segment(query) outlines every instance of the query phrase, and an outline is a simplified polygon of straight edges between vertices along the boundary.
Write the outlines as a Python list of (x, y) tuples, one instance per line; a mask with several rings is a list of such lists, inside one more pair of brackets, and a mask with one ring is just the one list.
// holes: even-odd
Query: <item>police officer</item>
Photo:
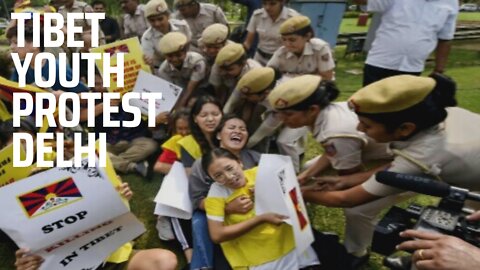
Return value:
[(188, 50), (189, 43), (187, 37), (183, 34), (179, 32), (170, 32), (161, 38), (158, 45), (161, 53), (165, 56), (166, 60), (163, 62), (158, 70), (158, 76), (170, 82), (183, 88), (183, 91), (176, 105), (176, 108), (186, 106), (192, 96), (204, 94), (208, 83), (206, 79), (206, 62), (202, 55)]
[[(240, 114), (248, 125), (248, 129), (254, 131), (248, 142), (247, 147), (257, 149), (261, 152), (266, 152), (268, 146), (264, 143), (263, 139), (272, 135), (282, 126), (282, 121), (275, 112), (269, 103), (266, 98), (275, 85), (280, 74), (271, 68), (267, 67), (257, 67), (248, 71), (239, 81), (234, 91), (223, 108), (224, 114), (241, 111)], [(254, 106), (246, 106), (244, 101), (247, 101)]]
[(247, 28), (248, 32), (244, 43), (244, 47), (248, 51), (252, 45), (256, 34), (258, 34), (259, 39), (256, 53), (255, 54), (254, 59), (263, 65), (266, 65), (268, 61), (276, 50), (280, 47), (282, 40), (279, 30), (281, 24), (288, 19), (296, 15), (299, 15), (295, 10), (285, 7), (285, 0), (262, 0), (262, 4), (263, 8), (254, 11)]
[(206, 3), (200, 3), (195, 0), (175, 0), (174, 5), (177, 10), (174, 14), (175, 19), (181, 19), (186, 20), (189, 25), (192, 32), (192, 38), (191, 42), (192, 48), (190, 49), (201, 53), (199, 47), (198, 42), (204, 29), (213, 24), (218, 23), (226, 25), (228, 24), (226, 17), (221, 8), (215, 5)]
[(217, 97), (223, 105), (228, 98), (229, 98), (239, 79), (248, 71), (255, 67), (261, 67), (261, 64), (254, 60), (248, 58), (245, 50), (241, 44), (236, 43), (232, 43), (225, 46), (220, 50), (216, 58), (209, 78), (209, 82), (215, 89)]
[(228, 40), (229, 30), (228, 26), (218, 23), (216, 23), (209, 26), (203, 31), (201, 36), (199, 40), (199, 45), (201, 49), (203, 54), (206, 59), (209, 66), (212, 66), (219, 51), (226, 45), (232, 43), (232, 41)]
[[(437, 74), (432, 77), (418, 77), (410, 75), (402, 75), (387, 78), (371, 84), (357, 91), (349, 100), (349, 105), (359, 117), (358, 129), (378, 142), (388, 143), (390, 151), (396, 156), (386, 169), (393, 172), (413, 174), (427, 174), (453, 185), (476, 190), (480, 189), (480, 160), (478, 156), (480, 152), (480, 143), (478, 136), (480, 129), (480, 116), (460, 108), (445, 108), (456, 104), (454, 96), (456, 88), (455, 83), (446, 77)], [(304, 197), (307, 201), (333, 207), (354, 207), (358, 214), (355, 220), (355, 226), (347, 227), (345, 245), (349, 251), (366, 253), (366, 249), (370, 243), (373, 232), (373, 221), (381, 210), (395, 203), (404, 191), (378, 183), (373, 170), (368, 173), (350, 175), (347, 182), (338, 190), (327, 192), (304, 190)], [(345, 181), (340, 176), (338, 181)]]
[(139, 0), (120, 0), (121, 7), (124, 12), (121, 22), (121, 26), (123, 30), (123, 37), (128, 38), (136, 36), (140, 39), (145, 31), (146, 31), (148, 27), (148, 23), (144, 14), (144, 4), (139, 4)]
[(327, 42), (314, 37), (314, 33), (312, 28), (310, 19), (305, 16), (294, 16), (282, 23), (279, 30), (282, 37), (283, 46), (276, 51), (270, 60), (267, 65), (278, 70), (283, 74), (290, 77), (306, 74), (316, 74), (322, 76), (322, 79), (332, 80), (335, 66), (331, 50)]
[(369, 159), (380, 159), (387, 158), (386, 146), (377, 144), (370, 140), (363, 134), (355, 129), (359, 121), (356, 116), (348, 107), (346, 102), (331, 103), (337, 97), (339, 92), (335, 84), (316, 75), (302, 75), (279, 85), (269, 94), (268, 99), (272, 107), (277, 110), (280, 118), (286, 126), (292, 129), (308, 128), (312, 133), (316, 141), (320, 143), (324, 149), (324, 154), (315, 161), (313, 165), (299, 175), (299, 181), (303, 183), (312, 177), (316, 176), (331, 166), (341, 174), (349, 174), (362, 170), (362, 160)]
[(144, 14), (150, 25), (143, 35), (141, 41), (142, 50), (148, 63), (155, 68), (158, 68), (164, 58), (161, 54), (158, 44), (159, 40), (166, 34), (170, 32), (181, 32), (187, 37), (187, 41), (191, 39), (191, 32), (187, 23), (182, 20), (170, 19), (170, 12), (167, 3), (163, 0), (150, 0), (145, 6)]

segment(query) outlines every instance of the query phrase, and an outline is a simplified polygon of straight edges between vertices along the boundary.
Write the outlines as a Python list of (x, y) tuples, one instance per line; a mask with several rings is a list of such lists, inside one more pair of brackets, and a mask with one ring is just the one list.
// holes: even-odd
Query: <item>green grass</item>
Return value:
[(458, 21), (480, 21), (480, 12), (460, 12), (458, 16)]
[[(480, 54), (477, 41), (454, 42), (446, 72), (458, 82), (458, 99), (460, 105), (475, 112), (480, 113), (480, 78), (478, 74), (480, 63)], [(177, 245), (170, 243), (165, 243), (159, 240), (155, 228), (155, 218), (153, 214), (154, 205), (153, 199), (159, 188), (162, 179), (161, 175), (154, 175), (153, 179), (149, 181), (143, 180), (139, 177), (134, 175), (125, 175), (123, 179), (129, 182), (135, 194), (131, 203), (132, 210), (147, 227), (147, 232), (137, 239), (135, 248), (140, 249), (161, 247), (170, 249), (177, 253), (182, 267), (184, 263), (183, 255)], [(362, 71), (364, 60), (363, 56), (343, 58), (345, 47), (341, 46), (335, 50), (337, 60), (336, 77), (341, 93), (340, 100), (344, 100), (361, 87), (362, 74), (354, 75), (349, 72), (353, 70)], [(343, 236), (344, 218), (341, 209), (330, 208), (309, 205), (308, 209), (311, 220), (315, 228), (324, 231), (334, 231)], [(14, 255), (14, 246), (7, 243), (0, 243), (0, 270), (13, 269)], [(311, 139), (307, 148), (306, 159), (313, 157), (322, 151), (320, 146)], [(382, 269), (380, 256), (373, 254), (365, 269)], [(413, 200), (421, 204), (433, 204), (437, 200), (426, 196), (418, 196)], [(432, 63), (427, 63), (425, 74), (429, 73), (432, 68)], [(407, 202), (401, 205), (406, 206)]]

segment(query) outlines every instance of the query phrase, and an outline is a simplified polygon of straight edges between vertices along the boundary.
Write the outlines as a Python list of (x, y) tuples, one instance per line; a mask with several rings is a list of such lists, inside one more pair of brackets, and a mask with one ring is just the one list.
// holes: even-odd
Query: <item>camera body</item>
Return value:
[(466, 217), (469, 213), (463, 211), (464, 202), (468, 199), (480, 201), (480, 194), (474, 193), (462, 188), (452, 187), (445, 183), (430, 179), (416, 176), (406, 175), (387, 172), (377, 173), (377, 180), (380, 176), (379, 182), (429, 195), (438, 196), (442, 198), (437, 206), (422, 206), (415, 204), (411, 204), (405, 209), (393, 206), (385, 215), (376, 226), (372, 243), (372, 251), (386, 256), (390, 255), (396, 251), (395, 247), (402, 242), (408, 240), (399, 236), (399, 233), (405, 230), (410, 229), (425, 231), (436, 232), (457, 237), (480, 248), (480, 222), (467, 220)]
[(410, 229), (435, 232), (455, 236), (480, 248), (480, 223), (466, 220), (467, 213), (460, 211), (454, 211), (449, 209), (436, 206), (429, 206), (423, 207), (416, 204), (411, 204), (405, 209), (394, 206), (385, 215), (376, 226), (373, 238), (372, 247), (372, 251), (376, 252), (383, 255), (388, 256), (396, 251), (395, 246), (408, 239), (399, 236), (399, 233), (405, 230)]

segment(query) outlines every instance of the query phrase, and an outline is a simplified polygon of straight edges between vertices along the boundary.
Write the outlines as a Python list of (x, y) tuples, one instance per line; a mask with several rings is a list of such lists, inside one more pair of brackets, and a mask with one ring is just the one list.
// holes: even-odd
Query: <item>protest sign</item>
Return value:
[[(16, 181), (24, 178), (30, 175), (31, 171), (31, 167), (17, 167), (13, 166), (13, 150), (14, 152), (13, 144), (11, 144), (0, 150), (0, 187), (12, 183)], [(23, 148), (24, 147), (20, 147), (20, 158), (23, 159), (25, 158), (25, 152)]]
[(297, 251), (299, 254), (305, 251), (314, 240), (311, 226), (292, 162), (290, 157), (286, 156), (269, 154), (263, 154), (259, 163), (255, 187), (255, 211), (257, 215), (265, 213), (272, 212), (291, 217), (286, 222), (292, 226), (294, 234)]
[[(148, 73), (151, 73), (150, 66), (146, 64), (143, 58), (143, 53), (139, 41), (137, 37), (127, 39), (118, 41), (94, 48), (90, 49), (90, 52), (97, 53), (110, 53), (110, 66), (117, 66), (117, 60), (116, 53), (124, 53), (124, 87), (117, 87), (117, 79), (116, 75), (110, 77), (110, 87), (107, 89), (111, 92), (118, 92), (122, 94), (132, 90), (137, 80), (138, 73), (141, 69)], [(102, 58), (95, 61), (101, 74), (103, 74), (103, 55)]]
[[(162, 112), (170, 112), (175, 105), (182, 91), (182, 88), (156, 76), (140, 70), (133, 92), (144, 93), (151, 93), (153, 92), (162, 93), (162, 99), (156, 99), (155, 104), (156, 115)], [(130, 105), (134, 106), (139, 107), (143, 115), (148, 115), (148, 104), (147, 100), (141, 99), (130, 99)]]
[(88, 162), (84, 160), (84, 166), (75, 168), (54, 168), (0, 188), (0, 202), (2, 206), (0, 210), (0, 228), (13, 239), (19, 247), (28, 247), (33, 253), (42, 256), (45, 260), (40, 269), (88, 269), (99, 265), (111, 253), (125, 243), (133, 239), (145, 231), (144, 226), (131, 214), (110, 182), (101, 175), (107, 175), (98, 167), (87, 167)]
[(188, 179), (184, 166), (179, 162), (175, 162), (170, 171), (164, 178), (161, 187), (154, 200), (157, 203), (153, 214), (164, 216), (181, 218), (182, 219), (190, 219), (192, 215), (192, 204), (189, 196)]

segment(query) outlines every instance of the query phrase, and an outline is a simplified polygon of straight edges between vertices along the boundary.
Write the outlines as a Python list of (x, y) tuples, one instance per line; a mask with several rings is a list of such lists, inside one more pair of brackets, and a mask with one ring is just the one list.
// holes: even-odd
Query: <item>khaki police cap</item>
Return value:
[(195, 1), (196, 0), (174, 0), (174, 6), (176, 7), (180, 6), (187, 5)]
[(316, 75), (302, 75), (289, 80), (275, 87), (273, 91), (269, 94), (268, 98), (269, 102), (274, 109), (280, 109), (278, 110), (286, 109), (300, 103), (306, 99), (311, 96), (318, 87), (321, 81), (321, 77)]
[(280, 34), (283, 35), (293, 33), (310, 25), (311, 23), (310, 19), (308, 17), (304, 16), (295, 16), (288, 19), (280, 25)]
[(164, 13), (168, 11), (168, 6), (165, 0), (151, 0), (145, 5), (144, 16), (147, 18), (151, 16), (159, 15)]
[(237, 43), (233, 43), (225, 46), (220, 50), (215, 60), (215, 64), (216, 64), (221, 67), (224, 66), (228, 66), (234, 63), (242, 57), (245, 53), (245, 51), (242, 45)]
[(244, 94), (253, 94), (258, 93), (263, 91), (274, 82), (275, 78), (275, 73), (273, 69), (269, 67), (257, 67), (259, 68), (254, 68), (250, 70), (241, 78), (237, 84), (236, 89)]
[(173, 53), (179, 51), (183, 49), (187, 43), (187, 37), (183, 34), (179, 32), (169, 32), (159, 40), (159, 47), (162, 54), (168, 54)]
[(429, 77), (421, 77), (410, 75), (400, 75), (398, 76), (388, 77), (364, 87), (351, 96), (349, 100), (349, 106), (357, 112), (366, 113), (387, 113), (400, 111), (411, 107), (422, 101), (434, 88), (436, 84), (435, 80)]
[(199, 38), (199, 42), (201, 42), (204, 44), (218, 44), (223, 42), (227, 40), (228, 36), (228, 32), (229, 30), (227, 26), (223, 24), (217, 23), (216, 23), (209, 26), (203, 31), (200, 40)]

